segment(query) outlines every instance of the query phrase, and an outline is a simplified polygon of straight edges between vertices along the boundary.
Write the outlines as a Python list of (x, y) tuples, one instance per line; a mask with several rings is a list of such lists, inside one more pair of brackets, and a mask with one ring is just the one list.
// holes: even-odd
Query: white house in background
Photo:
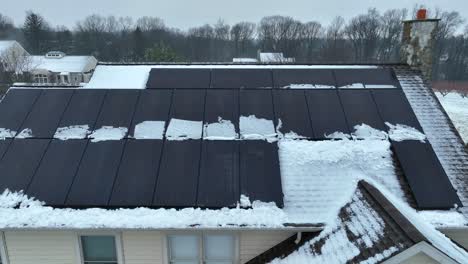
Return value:
[(43, 56), (32, 56), (32, 68), (31, 73), (33, 76), (34, 83), (45, 84), (79, 85), (81, 83), (88, 83), (98, 62), (94, 56), (69, 56), (62, 52), (58, 51), (52, 51)]
[(258, 52), (257, 57), (258, 58), (233, 58), (233, 62), (236, 63), (259, 63), (257, 62), (269, 64), (270, 63), (285, 63), (285, 64), (289, 63), (293, 63), (295, 62), (295, 58), (286, 58), (283, 53), (274, 53)]
[(28, 56), (29, 54), (22, 46), (21, 44), (16, 41), (12, 40), (0, 40), (0, 61), (5, 68), (9, 69), (11, 65), (15, 64), (15, 61), (18, 56)]

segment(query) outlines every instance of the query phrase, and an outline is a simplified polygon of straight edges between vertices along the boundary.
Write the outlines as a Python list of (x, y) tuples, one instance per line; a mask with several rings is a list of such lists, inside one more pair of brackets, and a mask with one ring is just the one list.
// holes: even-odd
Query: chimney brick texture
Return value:
[(415, 20), (403, 21), (404, 25), (403, 32), (401, 52), (402, 61), (413, 68), (421, 70), (425, 78), (430, 80), (432, 75), (432, 55), (435, 43), (435, 37), (439, 20), (437, 19), (426, 19), (424, 20)]

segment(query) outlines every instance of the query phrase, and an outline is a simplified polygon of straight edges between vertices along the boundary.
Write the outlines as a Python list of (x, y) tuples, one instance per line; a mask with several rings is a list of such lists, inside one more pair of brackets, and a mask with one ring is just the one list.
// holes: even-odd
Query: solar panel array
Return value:
[[(236, 133), (240, 132), (239, 117), (252, 115), (269, 120), (283, 133), (294, 132), (310, 140), (327, 140), (326, 136), (336, 131), (350, 133), (355, 125), (364, 123), (378, 129), (388, 130), (385, 122), (408, 125), (423, 131), (391, 69), (255, 69), (152, 69), (146, 90), (111, 90), (11, 89), (0, 105), (0, 111), (9, 115), (0, 115), (0, 127), (19, 133), (24, 129), (32, 129), (32, 137), (22, 139), (8, 137), (0, 142), (0, 189), (21, 190), (51, 205), (59, 207), (133, 207), (137, 206), (160, 207), (202, 207), (217, 208), (237, 205), (241, 194), (247, 195), (251, 200), (272, 201), (281, 207), (283, 202), (277, 143), (255, 140), (224, 140), (214, 141), (198, 139), (175, 141), (163, 139), (134, 139), (135, 127), (143, 121), (164, 121), (166, 129), (171, 118), (214, 123), (220, 117), (233, 123)], [(429, 143), (405, 141), (391, 143), (401, 165), (420, 209), (452, 208), (454, 204), (461, 204), (456, 194)], [(78, 139), (63, 141), (52, 138), (57, 128), (73, 125), (88, 125), (91, 131), (106, 126), (129, 128), (123, 140), (93, 142), (89, 139)], [(333, 87), (358, 87), (361, 82), (363, 89), (336, 89)]]

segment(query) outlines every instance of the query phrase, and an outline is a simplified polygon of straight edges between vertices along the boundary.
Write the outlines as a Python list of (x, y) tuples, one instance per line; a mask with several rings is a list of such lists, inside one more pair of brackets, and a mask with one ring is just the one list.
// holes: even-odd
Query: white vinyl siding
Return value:
[(442, 232), (448, 237), (450, 238), (466, 249), (468, 249), (468, 230), (464, 229), (451, 229), (449, 230), (439, 230)]
[(5, 232), (5, 239), (8, 249), (9, 264), (76, 264), (77, 260), (76, 249), (76, 234), (73, 232), (51, 231), (11, 231)]
[(8, 262), (6, 246), (4, 239), (4, 233), (2, 232), (0, 232), (0, 264), (7, 264)]
[(240, 263), (244, 263), (264, 252), (274, 246), (295, 234), (295, 233), (283, 231), (242, 231), (240, 237)]
[(124, 264), (160, 264), (164, 263), (163, 258), (164, 260), (163, 248), (164, 250), (164, 236), (161, 232), (153, 231), (124, 231), (122, 235), (123, 253), (125, 261)]
[(422, 252), (419, 253), (401, 262), (401, 264), (438, 264), (440, 263)]

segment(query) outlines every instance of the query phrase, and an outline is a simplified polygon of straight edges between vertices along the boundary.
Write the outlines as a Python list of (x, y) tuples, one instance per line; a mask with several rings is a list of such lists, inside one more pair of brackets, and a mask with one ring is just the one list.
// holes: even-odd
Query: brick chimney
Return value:
[(426, 15), (428, 13), (424, 8), (417, 11), (417, 18), (413, 20), (402, 21), (404, 25), (403, 32), (401, 53), (402, 61), (413, 68), (421, 70), (425, 78), (431, 79), (432, 73), (432, 53), (435, 43), (435, 36), (439, 21), (439, 19), (427, 19)]

